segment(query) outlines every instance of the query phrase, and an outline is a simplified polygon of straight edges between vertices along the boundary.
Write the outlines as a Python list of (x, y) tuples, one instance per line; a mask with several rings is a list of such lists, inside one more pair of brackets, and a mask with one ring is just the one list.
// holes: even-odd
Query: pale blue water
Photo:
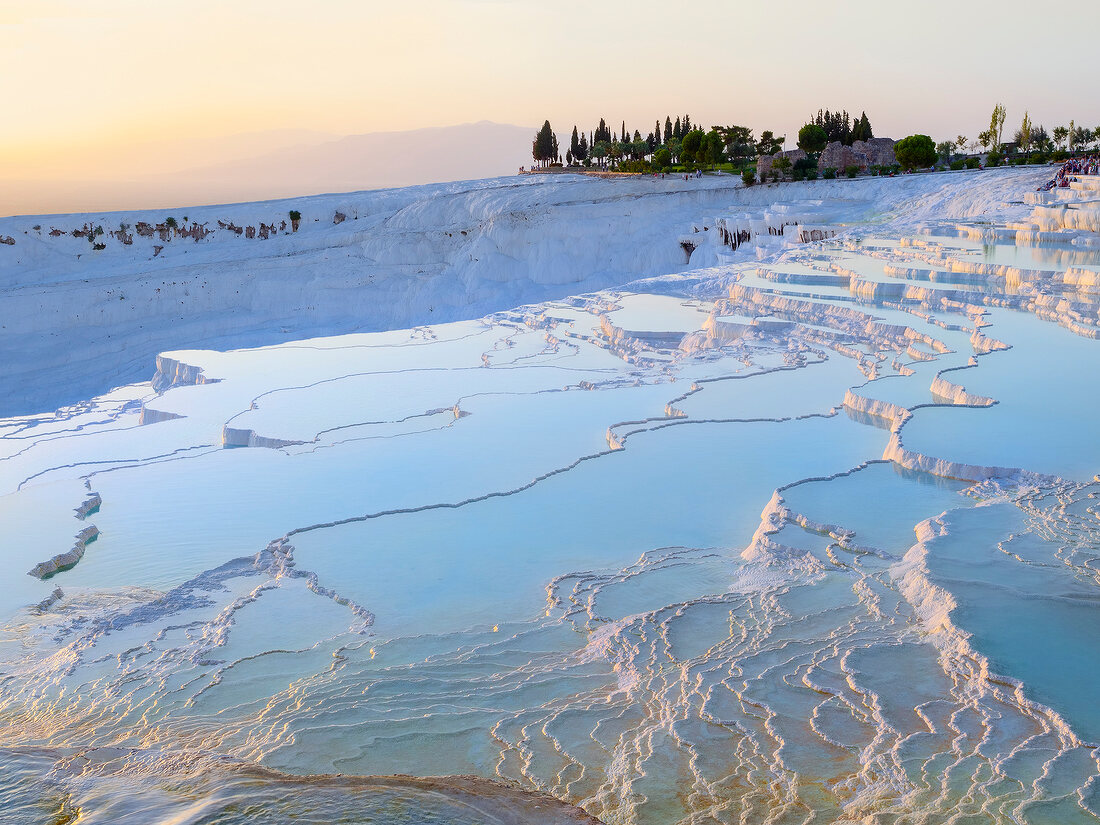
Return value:
[[(173, 357), (222, 381), (155, 392), (139, 385), (57, 418), (0, 422), (0, 513), (11, 574), (0, 587), (0, 802), (13, 820), (99, 823), (564, 821), (539, 800), (454, 781), (436, 787), (363, 776), (468, 774), (550, 794), (610, 823), (795, 822), (1093, 822), (1100, 811), (1096, 691), (1100, 630), (1100, 519), (1096, 502), (1100, 449), (1092, 435), (1100, 343), (1018, 308), (868, 304), (843, 288), (742, 276), (740, 285), (840, 308), (833, 316), (785, 311), (804, 332), (765, 323), (720, 344), (702, 329), (709, 316), (748, 317), (718, 282), (692, 280), (692, 297), (620, 291), (532, 307), (478, 321), (235, 352), (182, 352)], [(952, 462), (1017, 467), (1025, 474), (973, 484), (906, 470), (882, 458), (890, 433), (840, 406), (847, 389), (916, 410), (901, 432), (906, 448)], [(801, 250), (767, 266), (805, 276), (829, 258), (879, 279), (884, 261), (925, 268), (916, 250), (862, 228), (873, 257), (836, 248)], [(991, 408), (929, 407), (934, 374), (970, 361), (970, 316), (983, 308), (993, 325), (984, 331), (1012, 346), (945, 376), (999, 402)], [(920, 236), (950, 255), (1057, 266), (1089, 256), (954, 240)], [(70, 548), (77, 531), (92, 523), (101, 533), (77, 564), (41, 582), (23, 571)], [(948, 347), (929, 362), (913, 361), (896, 338), (868, 319), (910, 329)], [(141, 399), (151, 409), (184, 417), (140, 426)], [(73, 512), (94, 490), (103, 504), (82, 520)], [(1001, 298), (996, 280), (973, 292)], [(34, 607), (60, 585), (56, 604)]]
[(1027, 514), (1011, 504), (995, 505), (951, 512), (947, 521), (949, 534), (933, 543), (928, 563), (932, 580), (948, 589), (959, 602), (952, 619), (973, 636), (974, 646), (991, 660), (992, 668), (1022, 681), (1028, 696), (1057, 710), (1081, 737), (1093, 745), (1100, 743), (1100, 706), (1096, 701), (1097, 682), (1100, 677), (1100, 598), (1096, 581), (1077, 564), (1057, 557), (1067, 552), (1064, 541), (1078, 545), (1069, 549), (1095, 554), (1097, 533), (1051, 535), (1046, 523), (1028, 520)]

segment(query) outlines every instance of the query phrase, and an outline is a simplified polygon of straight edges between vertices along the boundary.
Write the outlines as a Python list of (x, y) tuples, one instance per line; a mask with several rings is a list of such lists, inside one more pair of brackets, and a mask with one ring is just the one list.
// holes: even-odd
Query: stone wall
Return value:
[(776, 153), (771, 156), (763, 156), (758, 159), (757, 166), (758, 179), (762, 182), (764, 182), (772, 167), (775, 161), (782, 157), (786, 157), (790, 160), (792, 168), (797, 161), (807, 157), (806, 153), (800, 149), (796, 149)]
[(819, 172), (830, 167), (842, 172), (849, 166), (858, 166), (861, 172), (865, 172), (873, 165), (893, 165), (896, 161), (894, 151), (894, 140), (887, 138), (872, 138), (868, 141), (856, 141), (850, 146), (846, 146), (839, 142), (830, 142), (821, 153), (818, 164)]

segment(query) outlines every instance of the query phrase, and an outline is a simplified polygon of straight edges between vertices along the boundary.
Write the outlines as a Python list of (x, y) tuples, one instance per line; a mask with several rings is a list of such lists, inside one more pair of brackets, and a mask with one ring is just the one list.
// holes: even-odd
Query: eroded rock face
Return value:
[(842, 171), (851, 166), (857, 166), (862, 171), (867, 171), (871, 165), (893, 165), (896, 161), (894, 150), (894, 140), (887, 138), (872, 138), (867, 141), (856, 141), (849, 147), (838, 141), (830, 142), (821, 153), (818, 163), (819, 172), (829, 167)]

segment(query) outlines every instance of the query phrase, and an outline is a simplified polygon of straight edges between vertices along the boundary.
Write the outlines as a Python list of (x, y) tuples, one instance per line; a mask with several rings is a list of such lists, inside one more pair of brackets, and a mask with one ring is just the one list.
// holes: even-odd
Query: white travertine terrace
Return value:
[[(139, 349), (165, 307), (149, 298), (149, 330), (123, 323), (123, 306), (167, 260), (182, 272), (165, 303), (220, 270), (218, 289), (244, 289), (260, 303), (237, 318), (264, 326), (312, 313), (276, 344), (245, 333), (210, 350), (234, 315), (211, 298), (183, 323), (192, 339), (161, 346), (154, 376), (54, 411), (0, 418), (0, 506), (17, 571), (2, 587), (8, 645), (0, 653), (0, 755), (9, 774), (64, 796), (89, 824), (193, 821), (210, 815), (387, 822), (393, 811), (456, 822), (592, 821), (656, 825), (720, 822), (1096, 822), (1100, 725), (1088, 687), (1100, 524), (1089, 376), (1100, 366), (1096, 251), (1080, 226), (1038, 226), (1091, 199), (1087, 186), (1022, 203), (1048, 171), (1010, 170), (752, 187), (713, 183), (531, 179), (310, 199), (304, 212), (339, 208), (346, 220), (253, 239), (230, 230), (158, 254), (111, 247), (92, 274), (134, 286), (104, 302), (102, 324)], [(38, 263), (15, 274), (45, 281), (44, 262), (62, 263), (58, 291), (74, 299), (76, 239), (0, 221)], [(346, 331), (338, 307), (376, 331), (304, 338), (314, 322)], [(96, 346), (52, 375), (74, 375), (109, 355)], [(238, 206), (234, 226), (253, 226), (271, 205)], [(285, 305), (271, 290), (298, 277), (308, 284)]]

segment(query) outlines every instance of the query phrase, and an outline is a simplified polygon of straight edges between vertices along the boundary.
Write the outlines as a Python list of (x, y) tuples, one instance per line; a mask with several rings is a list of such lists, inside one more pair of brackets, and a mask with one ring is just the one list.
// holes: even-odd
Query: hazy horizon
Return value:
[(227, 136), (224, 140), (208, 139), (190, 150), (191, 164), (158, 170), (156, 145), (145, 146), (129, 169), (120, 167), (104, 172), (97, 178), (8, 179), (0, 191), (0, 215), (43, 215), (82, 212), (142, 210), (256, 201), (491, 177), (515, 173), (527, 160), (533, 127), (484, 122), (356, 135), (339, 135), (301, 130), (276, 130)]
[[(0, 172), (6, 212), (70, 211), (96, 199), (171, 197), (196, 191), (191, 171), (342, 138), (480, 123), (519, 124), (532, 131), (547, 118), (566, 141), (574, 124), (589, 132), (602, 116), (616, 131), (625, 119), (630, 131), (650, 132), (656, 119), (688, 113), (699, 125), (738, 124), (792, 136), (819, 107), (868, 114), (876, 135), (898, 137), (921, 131), (939, 141), (984, 130), (995, 102), (1007, 107), (1006, 133), (1011, 134), (1027, 110), (1033, 124), (1100, 126), (1100, 101), (1087, 93), (1100, 6), (1081, 0), (1066, 0), (1047, 24), (1030, 4), (1011, 0), (990, 11), (984, 4), (930, 0), (917, 11), (857, 0), (822, 18), (819, 4), (798, 0), (776, 9), (700, 0), (684, 20), (653, 1), (636, 4), (632, 13), (566, 0), (549, 16), (544, 6), (525, 0), (426, 0), (414, 9), (332, 0), (319, 9), (281, 0), (193, 1), (186, 14), (171, 16), (157, 7), (112, 3), (90, 6), (71, 0), (42, 0), (25, 6), (0, 8), (0, 67), (12, 81), (5, 91), (6, 128), (0, 136)], [(504, 175), (530, 159), (527, 136), (492, 167)], [(452, 154), (449, 167), (439, 180), (469, 177), (465, 158)], [(261, 177), (234, 191), (247, 200), (266, 183)], [(424, 161), (398, 153), (395, 164)]]

